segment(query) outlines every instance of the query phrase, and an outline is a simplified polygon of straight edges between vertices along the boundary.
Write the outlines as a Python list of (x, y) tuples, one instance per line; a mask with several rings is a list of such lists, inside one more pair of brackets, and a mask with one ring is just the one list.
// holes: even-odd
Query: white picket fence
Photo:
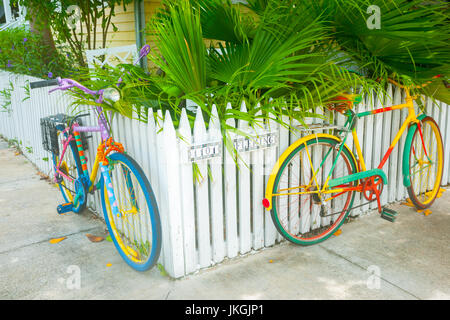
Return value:
[[(291, 132), (275, 123), (270, 123), (253, 134), (276, 138), (275, 145), (252, 150), (249, 140), (235, 135), (231, 136), (238, 147), (242, 147), (238, 168), (224, 146), (219, 123), (212, 118), (207, 130), (201, 112), (197, 112), (197, 117), (192, 129), (184, 112), (177, 130), (168, 113), (164, 115), (159, 111), (154, 114), (150, 109), (148, 123), (121, 117), (114, 117), (112, 128), (115, 139), (123, 143), (128, 153), (140, 163), (150, 181), (156, 195), (162, 220), (163, 246), (160, 262), (172, 277), (178, 278), (229, 259), (268, 247), (282, 241), (273, 224), (270, 215), (261, 205), (269, 173), (278, 156), (299, 137), (299, 132)], [(7, 88), (12, 80), (14, 89), (11, 93), (11, 105), (8, 112), (0, 112), (0, 134), (9, 139), (20, 141), (24, 155), (44, 173), (51, 174), (49, 154), (42, 149), (39, 119), (53, 114), (70, 112), (70, 97), (58, 91), (49, 96), (47, 88), (30, 90), (28, 99), (25, 88), (28, 81), (37, 81), (41, 79), (0, 72), (0, 90)], [(358, 122), (357, 131), (361, 141), (367, 168), (372, 168), (377, 166), (402, 122), (406, 118), (407, 109), (366, 117)], [(382, 195), (382, 205), (405, 199), (407, 194), (402, 182), (401, 163), (405, 133), (384, 168), (389, 181)], [(440, 126), (445, 145), (445, 164), (442, 185), (447, 185), (450, 181), (449, 159), (450, 155), (450, 111), (447, 105), (433, 106), (431, 100), (427, 100), (427, 112), (436, 119)], [(386, 97), (367, 98), (358, 107), (357, 112), (402, 103), (402, 91), (390, 88)], [(92, 163), (100, 137), (94, 133), (93, 138), (88, 140), (87, 157)], [(97, 192), (88, 202), (89, 209), (102, 216), (100, 196)], [(352, 215), (358, 215), (376, 208), (376, 201), (352, 211)], [(228, 125), (248, 131), (250, 126), (246, 122), (229, 120)], [(204, 160), (196, 160), (195, 165), (201, 176), (195, 181), (191, 159), (195, 158)], [(89, 119), (83, 118), (84, 124), (97, 124), (93, 111)], [(344, 124), (344, 117), (339, 114), (335, 117), (337, 124)], [(361, 204), (361, 195), (357, 194), (355, 206)], [(351, 136), (348, 145), (353, 148)], [(311, 119), (312, 123), (318, 123), (318, 119)], [(241, 111), (247, 107), (242, 103)]]

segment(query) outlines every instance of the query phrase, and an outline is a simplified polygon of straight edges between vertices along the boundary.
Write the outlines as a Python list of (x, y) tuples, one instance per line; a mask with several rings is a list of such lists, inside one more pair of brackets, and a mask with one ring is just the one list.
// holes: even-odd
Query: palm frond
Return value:
[(158, 35), (156, 45), (159, 53), (150, 56), (153, 62), (164, 71), (168, 78), (172, 80), (182, 91), (186, 93), (199, 91), (204, 89), (206, 85), (206, 47), (203, 40), (202, 34), (202, 30), (199, 12), (192, 7), (189, 1), (182, 1), (175, 3), (167, 2), (165, 9), (157, 18), (153, 20), (151, 27)]

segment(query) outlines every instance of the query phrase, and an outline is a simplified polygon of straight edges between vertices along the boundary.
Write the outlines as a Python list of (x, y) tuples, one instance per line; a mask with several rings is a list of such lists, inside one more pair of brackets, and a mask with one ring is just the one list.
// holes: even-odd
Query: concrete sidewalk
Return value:
[[(103, 221), (89, 212), (78, 215), (72, 213), (60, 216), (56, 213), (56, 205), (63, 201), (58, 189), (39, 177), (35, 168), (21, 155), (17, 155), (0, 139), (0, 299), (234, 299), (446, 299), (450, 299), (450, 192), (445, 192), (431, 208), (433, 213), (427, 217), (406, 206), (398, 205), (391, 206), (400, 213), (395, 224), (379, 218), (376, 212), (345, 225), (340, 236), (334, 236), (321, 244), (309, 247), (300, 247), (285, 243), (242, 257), (237, 258), (179, 280), (174, 280), (162, 275), (157, 268), (145, 273), (135, 272), (122, 261), (113, 244), (107, 241), (92, 244), (84, 234), (104, 235), (106, 227)], [(48, 240), (65, 236), (67, 240), (52, 245)]]

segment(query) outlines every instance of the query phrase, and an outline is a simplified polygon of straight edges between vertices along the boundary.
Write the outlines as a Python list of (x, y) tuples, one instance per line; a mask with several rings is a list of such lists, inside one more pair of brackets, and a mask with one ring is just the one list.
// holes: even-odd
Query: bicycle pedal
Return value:
[(391, 209), (387, 208), (383, 208), (381, 214), (381, 218), (382, 218), (391, 222), (395, 222), (397, 214), (397, 212)]
[(73, 203), (67, 203), (59, 205), (58, 204), (57, 210), (58, 214), (63, 214), (69, 212), (73, 210)]

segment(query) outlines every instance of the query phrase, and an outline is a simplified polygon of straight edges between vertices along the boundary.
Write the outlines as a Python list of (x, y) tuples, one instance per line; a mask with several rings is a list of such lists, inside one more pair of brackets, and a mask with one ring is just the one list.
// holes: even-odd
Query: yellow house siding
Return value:
[[(157, 9), (161, 7), (161, 0), (144, 0), (145, 15), (146, 23), (147, 25), (151, 19), (152, 16), (156, 13)], [(147, 38), (147, 43), (151, 45), (153, 48), (153, 37), (147, 35), (146, 40)]]
[[(106, 43), (106, 47), (114, 47), (130, 45), (136, 43), (135, 25), (134, 8), (134, 3), (130, 3), (130, 4), (126, 6), (126, 12), (123, 8), (124, 5), (116, 6), (115, 11), (115, 16), (111, 20), (118, 29), (115, 33), (111, 24), (108, 34)], [(103, 39), (102, 38), (101, 32), (97, 32), (97, 39)], [(101, 40), (97, 43), (101, 46)], [(101, 31), (101, 25), (100, 28)]]
[[(130, 45), (136, 43), (134, 9), (134, 3), (128, 4), (125, 11), (122, 4), (115, 7), (115, 15), (111, 19), (111, 23), (109, 27), (105, 47), (114, 47)], [(98, 21), (95, 38), (95, 47), (91, 41), (91, 49), (96, 49), (103, 48), (103, 39), (101, 21), (101, 17)], [(78, 38), (82, 30), (78, 23), (77, 30)], [(114, 23), (117, 28), (116, 32), (113, 31), (112, 23)], [(109, 15), (109, 9), (106, 7), (106, 15)], [(84, 48), (89, 49), (87, 43), (86, 43)], [(86, 34), (83, 39), (86, 40)], [(82, 28), (85, 28), (84, 23)]]
[[(136, 43), (135, 19), (134, 6), (134, 2), (126, 6), (126, 11), (124, 11), (122, 5), (116, 7), (116, 15), (112, 19), (112, 21), (116, 26), (118, 30), (115, 32), (112, 31), (112, 27), (110, 27), (110, 31), (107, 38), (106, 47), (113, 47), (130, 45)], [(147, 24), (151, 17), (161, 5), (161, 0), (144, 0), (145, 19)], [(97, 33), (97, 40), (102, 38), (101, 32)], [(96, 43), (98, 48), (101, 43), (101, 39)], [(151, 39), (147, 39), (151, 44)]]

